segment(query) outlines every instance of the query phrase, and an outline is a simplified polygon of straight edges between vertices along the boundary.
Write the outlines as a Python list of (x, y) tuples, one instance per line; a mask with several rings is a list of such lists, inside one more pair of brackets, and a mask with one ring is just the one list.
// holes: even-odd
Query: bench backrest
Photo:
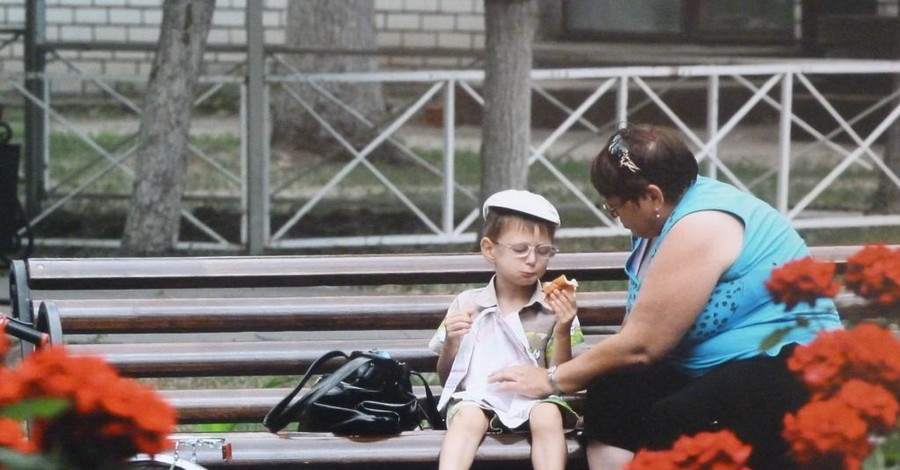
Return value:
[[(49, 258), (14, 261), (10, 274), (10, 290), (13, 317), (32, 322), (36, 311), (33, 305), (39, 299), (54, 300), (53, 291), (150, 289), (209, 289), (323, 286), (367, 286), (397, 284), (483, 283), (489, 279), (493, 269), (478, 253), (455, 254), (415, 254), (319, 256), (135, 258), (58, 259)], [(562, 274), (584, 281), (626, 280), (623, 267), (628, 255), (623, 252), (602, 252), (598, 253), (563, 253), (553, 258), (546, 279)], [(812, 256), (841, 263), (861, 247), (855, 246), (812, 247)]]
[[(103, 290), (273, 288), (283, 287), (409, 285), (488, 282), (493, 270), (479, 253), (456, 254), (229, 257), (43, 259), (14, 261), (10, 274), (10, 292), (14, 317), (31, 322), (36, 311), (32, 305), (39, 299), (54, 299), (53, 291)], [(547, 274), (548, 278), (564, 273), (571, 277), (588, 280), (616, 280), (626, 278), (623, 269), (626, 254), (619, 252), (605, 253), (579, 253), (561, 254), (555, 257)]]

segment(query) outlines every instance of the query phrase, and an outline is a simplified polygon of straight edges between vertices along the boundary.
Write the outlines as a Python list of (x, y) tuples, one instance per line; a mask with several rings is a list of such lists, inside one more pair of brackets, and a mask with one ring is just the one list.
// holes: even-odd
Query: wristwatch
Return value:
[(552, 388), (552, 395), (562, 395), (562, 392), (559, 387), (555, 377), (558, 366), (555, 365), (547, 369), (547, 377), (549, 381)]

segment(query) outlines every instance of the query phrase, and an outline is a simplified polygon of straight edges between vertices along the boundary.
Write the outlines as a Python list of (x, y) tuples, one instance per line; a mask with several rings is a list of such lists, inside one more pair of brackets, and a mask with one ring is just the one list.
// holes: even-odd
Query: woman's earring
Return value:
[(655, 212), (655, 218), (660, 218), (660, 214), (659, 209), (656, 209)]

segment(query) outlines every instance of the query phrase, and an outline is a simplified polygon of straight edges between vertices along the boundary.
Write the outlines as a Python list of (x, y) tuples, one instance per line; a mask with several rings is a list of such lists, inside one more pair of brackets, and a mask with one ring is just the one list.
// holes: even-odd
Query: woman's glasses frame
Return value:
[(601, 208), (606, 214), (612, 218), (619, 218), (619, 211), (621, 208), (627, 201), (626, 201), (614, 206), (606, 203), (601, 203)]

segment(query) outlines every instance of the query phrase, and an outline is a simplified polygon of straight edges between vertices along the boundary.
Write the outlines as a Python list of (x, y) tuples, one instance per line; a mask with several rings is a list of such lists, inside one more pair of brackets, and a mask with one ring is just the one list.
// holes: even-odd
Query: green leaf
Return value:
[(234, 431), (236, 427), (236, 423), (209, 423), (207, 424), (201, 424), (196, 426), (198, 432), (208, 432), (212, 433), (221, 432), (227, 432)]
[(59, 463), (42, 455), (36, 454), (23, 454), (12, 450), (8, 448), (0, 448), (0, 465), (10, 470), (53, 470), (61, 468)]
[(50, 417), (55, 416), (65, 410), (70, 406), (70, 402), (66, 399), (52, 398), (42, 398), (25, 400), (3, 407), (0, 411), (0, 417), (3, 417), (22, 420), (37, 417)]
[(777, 345), (794, 327), (784, 327), (774, 331), (764, 339), (761, 343), (759, 347), (760, 351), (766, 351), (771, 348)]

